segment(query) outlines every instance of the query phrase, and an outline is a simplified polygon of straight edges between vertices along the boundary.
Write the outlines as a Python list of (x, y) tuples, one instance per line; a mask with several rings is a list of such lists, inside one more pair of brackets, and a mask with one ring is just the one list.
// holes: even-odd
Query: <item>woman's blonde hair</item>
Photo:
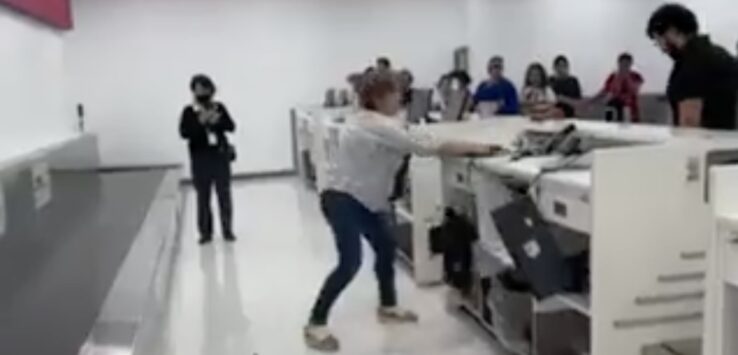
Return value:
[(390, 72), (371, 71), (363, 75), (359, 87), (359, 98), (361, 107), (368, 110), (377, 110), (375, 100), (391, 93), (399, 92), (399, 84), (397, 75)]

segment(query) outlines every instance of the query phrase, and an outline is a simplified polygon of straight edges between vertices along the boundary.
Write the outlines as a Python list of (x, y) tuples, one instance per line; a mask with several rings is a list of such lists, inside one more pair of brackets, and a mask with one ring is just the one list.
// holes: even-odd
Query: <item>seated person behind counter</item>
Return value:
[(522, 111), (525, 115), (529, 115), (534, 119), (541, 119), (557, 117), (563, 117), (563, 114), (558, 111), (554, 106), (555, 100), (555, 95), (549, 84), (545, 68), (539, 63), (533, 63), (526, 69), (525, 84), (521, 93), (521, 105)]
[(517, 92), (514, 85), (503, 75), (504, 67), (504, 61), (502, 57), (496, 56), (490, 59), (488, 66), (489, 79), (479, 85), (474, 96), (474, 103), (477, 110), (482, 117), (488, 117), (494, 115), (514, 115), (519, 114), (520, 108)]
[(463, 112), (468, 112), (472, 111), (473, 102), (471, 102), (472, 94), (470, 88), (472, 80), (470, 76), (466, 71), (457, 69), (443, 75), (441, 77), (437, 83), (435, 89), (433, 96), (433, 109), (437, 111), (443, 111), (450, 103), (450, 98), (454, 92), (461, 92), (465, 97), (469, 98), (466, 107), (463, 108)]
[(570, 118), (576, 116), (576, 106), (579, 105), (582, 98), (582, 90), (578, 78), (570, 74), (570, 67), (568, 58), (562, 55), (558, 55), (554, 60), (553, 64), (554, 74), (550, 79), (550, 85), (557, 97), (556, 107), (560, 110), (564, 117)]
[(633, 56), (628, 53), (623, 53), (618, 58), (618, 69), (609, 75), (602, 90), (595, 97), (590, 100), (590, 104), (603, 99), (612, 115), (605, 118), (608, 121), (626, 122), (626, 115), (630, 115), (630, 122), (636, 123), (640, 122), (639, 96), (641, 87), (644, 82), (642, 75), (636, 71), (632, 69), (634, 61)]
[(408, 107), (412, 100), (412, 94), (413, 90), (414, 78), (412, 72), (407, 69), (403, 69), (397, 73), (398, 81), (400, 88), (402, 91), (402, 103), (403, 107)]

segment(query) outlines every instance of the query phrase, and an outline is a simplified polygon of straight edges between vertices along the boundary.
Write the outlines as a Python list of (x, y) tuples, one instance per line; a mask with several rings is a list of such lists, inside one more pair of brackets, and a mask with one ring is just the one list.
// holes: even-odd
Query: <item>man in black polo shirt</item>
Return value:
[(673, 58), (675, 63), (669, 81), (667, 92), (674, 114), (674, 125), (686, 127), (700, 127), (712, 129), (736, 129), (736, 101), (738, 97), (738, 62), (723, 48), (712, 43), (708, 36), (698, 35), (699, 27), (695, 14), (684, 6), (677, 4), (665, 4), (655, 11), (648, 24), (647, 33), (650, 38), (654, 39), (664, 52)]

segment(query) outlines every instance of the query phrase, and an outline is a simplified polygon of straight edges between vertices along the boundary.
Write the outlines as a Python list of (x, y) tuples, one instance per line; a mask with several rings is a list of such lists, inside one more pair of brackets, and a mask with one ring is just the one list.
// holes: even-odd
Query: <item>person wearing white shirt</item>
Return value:
[(525, 84), (522, 90), (520, 99), (522, 111), (525, 115), (528, 115), (535, 119), (549, 118), (554, 116), (554, 105), (556, 101), (556, 97), (549, 84), (548, 77), (544, 66), (539, 63), (532, 63), (526, 71)]
[(402, 95), (395, 76), (391, 73), (375, 72), (364, 76), (359, 94), (361, 109), (354, 116), (349, 118), (339, 133), (339, 147), (328, 174), (327, 185), (321, 193), (321, 208), (333, 232), (338, 252), (338, 264), (325, 281), (312, 310), (309, 321), (304, 330), (305, 344), (314, 349), (327, 352), (336, 352), (340, 348), (338, 339), (334, 337), (327, 327), (329, 312), (338, 297), (355, 276), (360, 267), (362, 258), (361, 235), (365, 237), (376, 253), (375, 271), (379, 282), (380, 306), (377, 313), (379, 321), (383, 323), (412, 323), (418, 320), (417, 314), (398, 306), (394, 277), (395, 243), (386, 218), (390, 209), (390, 197), (396, 173), (407, 154), (426, 155), (492, 155), (499, 151), (498, 147), (470, 143), (442, 141), (411, 128), (406, 127), (400, 115)]

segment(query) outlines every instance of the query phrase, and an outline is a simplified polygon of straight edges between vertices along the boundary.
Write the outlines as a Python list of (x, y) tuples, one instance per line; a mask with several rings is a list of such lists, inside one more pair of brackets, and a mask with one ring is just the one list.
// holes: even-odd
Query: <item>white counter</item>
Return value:
[(44, 137), (33, 139), (12, 140), (12, 139), (0, 142), (0, 171), (19, 162), (44, 153), (81, 137), (83, 135), (77, 134), (58, 137)]
[[(539, 123), (521, 119), (507, 118), (456, 124), (441, 124), (424, 128), (440, 137), (500, 145), (510, 148), (516, 136), (525, 130), (555, 132), (572, 123), (576, 125), (578, 134), (616, 143), (614, 147), (596, 149), (575, 159), (559, 156), (530, 157), (514, 161), (507, 157), (482, 159), (448, 158), (443, 162), (445, 191), (453, 196), (443, 198), (448, 202), (463, 201), (462, 194), (473, 197), (480, 238), (496, 254), (503, 246), (490, 215), (491, 211), (507, 203), (512, 198), (505, 182), (511, 179), (524, 184), (534, 181), (539, 185), (536, 201), (544, 218), (550, 222), (588, 236), (591, 276), (591, 293), (587, 295), (563, 295), (565, 300), (580, 298), (588, 302), (569, 302), (572, 308), (589, 319), (592, 355), (641, 355), (645, 349), (669, 342), (699, 339), (703, 331), (704, 284), (687, 276), (704, 275), (707, 269), (706, 254), (714, 224), (714, 210), (732, 200), (738, 214), (738, 174), (724, 175), (718, 180), (708, 174), (723, 166), (713, 165), (712, 154), (726, 154), (733, 159), (738, 158), (738, 133), (641, 125), (628, 125), (586, 121), (555, 121)], [(718, 185), (735, 186), (732, 190), (715, 190)], [(735, 266), (738, 270), (738, 236), (737, 232)], [(725, 274), (734, 276), (738, 285), (738, 271)], [(738, 290), (736, 300), (734, 313), (738, 314)], [(722, 162), (732, 169), (735, 161)], [(734, 327), (730, 332), (738, 331), (738, 315)], [(566, 159), (582, 160), (571, 165)], [(711, 355), (723, 355), (715, 352), (704, 352)]]

